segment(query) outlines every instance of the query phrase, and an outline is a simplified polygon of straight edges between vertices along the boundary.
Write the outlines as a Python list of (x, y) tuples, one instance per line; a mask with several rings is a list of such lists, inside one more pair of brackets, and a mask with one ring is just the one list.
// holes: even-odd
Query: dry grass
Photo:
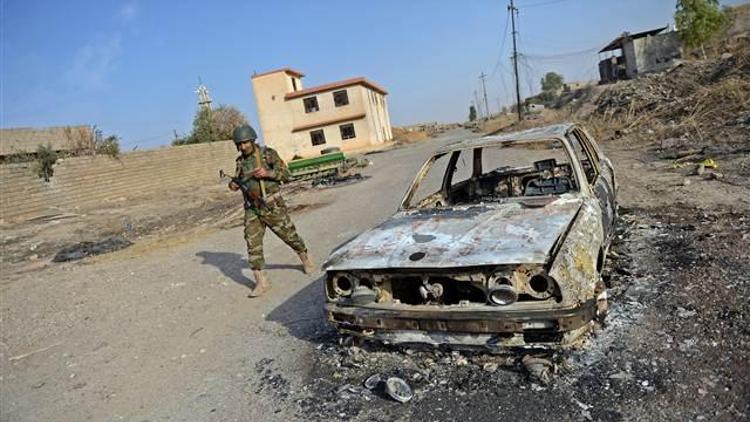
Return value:
[(673, 138), (678, 138), (701, 144), (722, 142), (728, 139), (740, 139), (742, 131), (748, 130), (743, 123), (750, 109), (750, 56), (746, 50), (736, 55), (720, 59), (687, 63), (672, 71), (612, 85), (595, 100), (596, 108), (593, 113), (577, 118), (587, 122), (602, 139), (621, 134), (632, 134), (634, 138), (643, 140)]
[(410, 131), (400, 128), (396, 127), (392, 127), (393, 140), (397, 144), (408, 144), (418, 142), (430, 138), (429, 134), (425, 131)]

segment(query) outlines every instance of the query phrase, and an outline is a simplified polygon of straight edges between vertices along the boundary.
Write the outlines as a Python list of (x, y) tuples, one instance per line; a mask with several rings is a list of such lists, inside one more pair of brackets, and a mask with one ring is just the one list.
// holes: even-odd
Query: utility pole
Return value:
[(516, 37), (517, 33), (515, 25), (515, 15), (518, 10), (514, 5), (514, 0), (510, 0), (510, 4), (508, 7), (508, 9), (511, 14), (512, 29), (513, 43), (513, 61), (515, 78), (516, 92), (517, 108), (518, 118), (520, 122), (522, 119), (521, 101), (520, 92), (520, 86), (518, 72), (518, 57), (517, 44)]
[(478, 111), (478, 113), (481, 117), (482, 113), (481, 106), (478, 95), (476, 90), (475, 89), (473, 93), (474, 95), (475, 103), (477, 107)]
[(485, 107), (486, 117), (489, 118), (491, 113), (489, 109), (487, 95), (485, 83), (485, 78), (487, 75), (482, 72), (479, 77), (482, 81), (483, 96), (484, 100)]

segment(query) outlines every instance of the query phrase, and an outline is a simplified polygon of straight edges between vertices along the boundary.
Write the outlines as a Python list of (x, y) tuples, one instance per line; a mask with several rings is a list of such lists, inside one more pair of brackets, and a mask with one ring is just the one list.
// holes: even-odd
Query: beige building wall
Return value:
[[(373, 84), (363, 78), (347, 80), (309, 89), (307, 95), (293, 94), (298, 91), (303, 91), (301, 73), (287, 69), (256, 75), (251, 78), (255, 98), (264, 142), (278, 151), (286, 161), (295, 157), (311, 157), (320, 155), (322, 150), (333, 147), (337, 147), (344, 151), (360, 149), (381, 144), (392, 139), (391, 126), (384, 94)], [(346, 89), (349, 104), (336, 107), (333, 93)], [(352, 123), (356, 137), (348, 139), (342, 139), (340, 126)], [(316, 97), (319, 111), (305, 113), (304, 99)], [(325, 144), (312, 145), (311, 132), (322, 130), (325, 138)]]
[(294, 126), (294, 114), (289, 112), (289, 107), (284, 98), (285, 93), (292, 91), (291, 75), (284, 72), (278, 72), (260, 76), (252, 79), (253, 88), (262, 134), (262, 138), (265, 143), (274, 146), (283, 157), (282, 153), (286, 148), (282, 148), (283, 140), (287, 138), (289, 128)]

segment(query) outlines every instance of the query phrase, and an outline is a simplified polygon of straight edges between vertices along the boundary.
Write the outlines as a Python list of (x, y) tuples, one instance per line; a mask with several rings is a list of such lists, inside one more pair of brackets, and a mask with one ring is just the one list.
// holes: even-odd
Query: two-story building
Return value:
[(282, 158), (288, 160), (297, 157), (317, 156), (326, 148), (337, 147), (344, 151), (360, 149), (381, 144), (392, 139), (392, 134), (386, 99), (387, 91), (378, 85), (362, 77), (354, 78), (305, 89), (302, 83), (303, 74), (290, 68), (286, 68), (253, 75), (251, 79), (264, 142), (278, 151)]

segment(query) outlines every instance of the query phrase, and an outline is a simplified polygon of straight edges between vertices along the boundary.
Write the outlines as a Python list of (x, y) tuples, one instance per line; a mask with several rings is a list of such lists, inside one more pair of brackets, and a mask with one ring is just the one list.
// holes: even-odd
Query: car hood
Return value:
[(581, 205), (581, 199), (568, 197), (554, 199), (513, 202), (485, 205), (400, 212), (373, 229), (361, 234), (335, 250), (324, 265), (326, 270), (380, 269), (391, 268), (439, 268), (526, 263), (544, 263), (559, 236), (564, 233), (574, 218)]

